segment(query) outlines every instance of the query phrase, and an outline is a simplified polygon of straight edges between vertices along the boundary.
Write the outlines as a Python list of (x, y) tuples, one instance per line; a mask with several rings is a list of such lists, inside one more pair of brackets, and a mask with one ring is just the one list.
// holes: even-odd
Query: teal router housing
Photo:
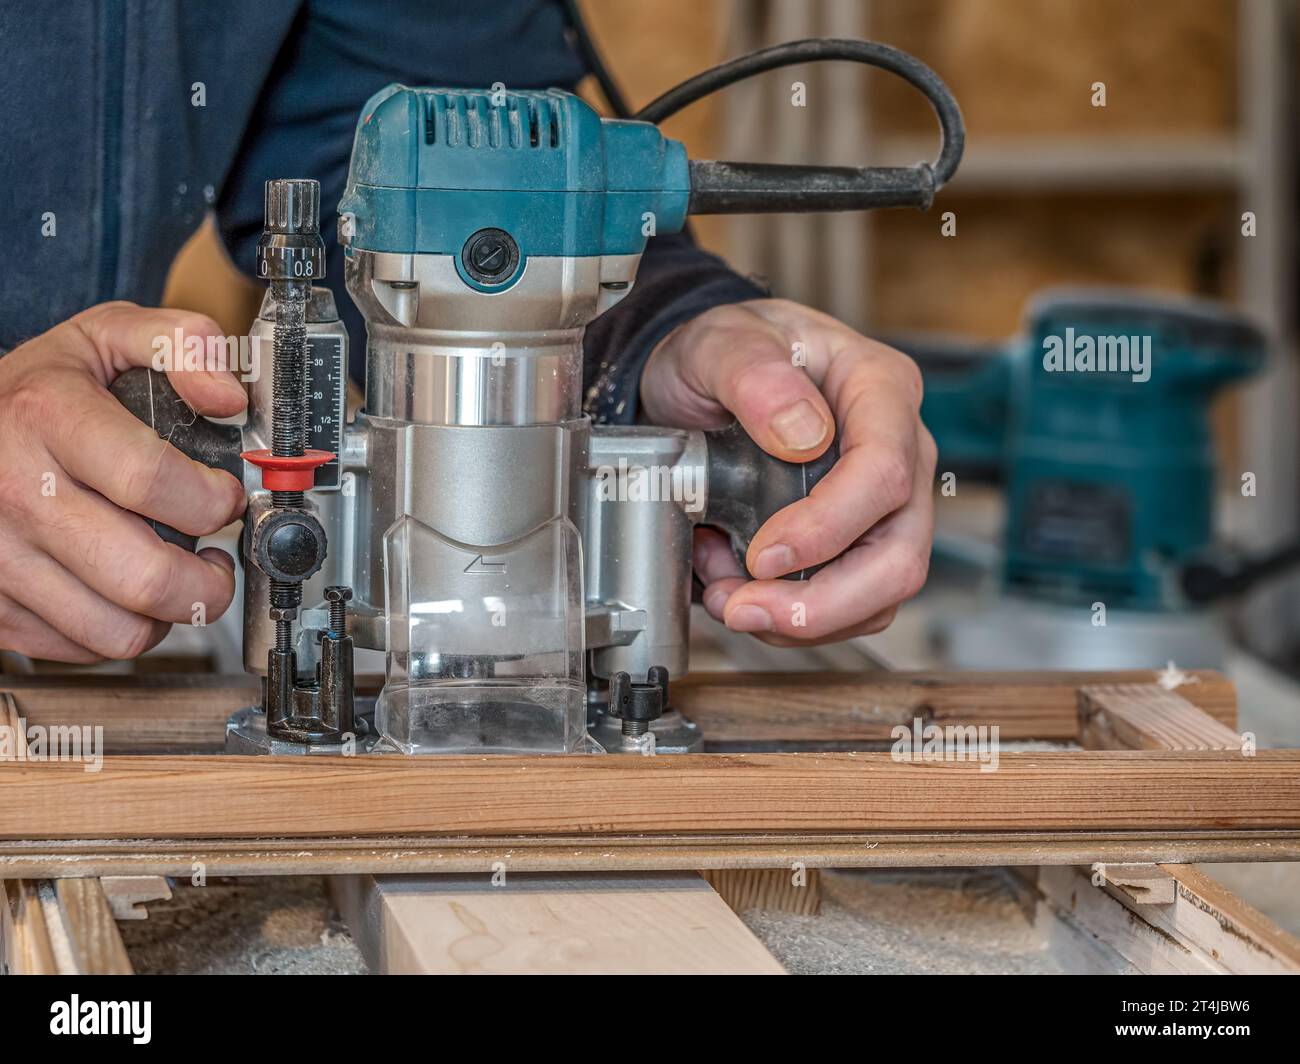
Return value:
[(349, 178), (339, 212), (350, 217), (350, 246), (374, 252), (457, 255), (473, 233), (488, 228), (507, 230), (518, 244), (522, 265), (528, 258), (641, 254), (650, 235), (680, 231), (686, 220), (690, 189), (686, 149), (647, 122), (604, 119), (578, 96), (559, 90), (507, 91), (418, 88), (391, 85), (369, 99), (357, 124)]

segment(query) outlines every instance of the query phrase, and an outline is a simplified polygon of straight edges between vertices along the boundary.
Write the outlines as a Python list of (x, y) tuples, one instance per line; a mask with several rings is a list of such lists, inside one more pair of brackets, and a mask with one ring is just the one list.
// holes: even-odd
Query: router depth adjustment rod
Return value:
[(313, 487), (316, 468), (336, 457), (331, 453), (307, 448), (306, 307), (313, 281), (324, 279), (325, 252), (319, 229), (319, 186), (316, 181), (283, 179), (265, 183), (265, 228), (257, 249), (257, 274), (268, 281), (274, 305), (272, 428), (272, 449), (245, 452), (243, 457), (261, 470), (263, 487), (271, 492), (272, 504), (251, 529), (252, 558), (269, 578), (271, 619), (275, 622), (275, 645), (269, 650), (264, 702), (268, 737), (307, 743), (337, 742), (354, 728), (352, 677), (352, 642), (346, 632), (346, 601), (351, 598), (350, 588), (328, 588), (332, 624), (321, 640), (321, 656), (315, 684), (299, 684), (292, 626), (302, 604), (302, 583), (320, 569), (326, 555), (326, 537), (320, 522), (306, 507), (305, 492)]

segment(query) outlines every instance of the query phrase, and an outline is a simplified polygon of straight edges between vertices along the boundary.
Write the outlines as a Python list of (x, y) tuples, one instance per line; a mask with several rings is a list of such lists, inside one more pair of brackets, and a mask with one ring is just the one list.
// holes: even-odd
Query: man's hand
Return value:
[[(825, 314), (782, 300), (758, 300), (712, 309), (673, 331), (653, 352), (641, 376), (642, 412), (649, 423), (692, 428), (722, 427), (735, 417), (764, 451), (791, 462), (806, 462), (826, 451), (839, 424), (841, 458), (807, 498), (782, 509), (761, 528), (749, 547), (745, 564), (756, 579), (746, 581), (725, 536), (706, 528), (696, 532), (695, 570), (705, 584), (704, 603), (709, 613), (732, 628), (784, 647), (829, 642), (880, 631), (891, 622), (899, 604), (917, 593), (926, 578), (933, 528), (932, 482), (936, 461), (936, 445), (918, 417), (922, 388), (919, 370), (907, 356), (864, 337)], [(806, 582), (778, 580), (783, 574), (837, 558)]]
[[(246, 499), (236, 478), (188, 459), (124, 409), (106, 389), (127, 368), (150, 365), (155, 337), (219, 335), (215, 322), (196, 314), (110, 303), (91, 308), (0, 357), (0, 647), (34, 657), (81, 663), (108, 658), (131, 658), (159, 643), (173, 622), (192, 623), (200, 603), (207, 621), (224, 612), (234, 594), (233, 561), (221, 550), (207, 549), (195, 555), (160, 540), (138, 514), (153, 518), (191, 535), (211, 534), (240, 516)], [(247, 397), (231, 373), (190, 370), (168, 374), (178, 394), (200, 413), (229, 417), (244, 408)]]

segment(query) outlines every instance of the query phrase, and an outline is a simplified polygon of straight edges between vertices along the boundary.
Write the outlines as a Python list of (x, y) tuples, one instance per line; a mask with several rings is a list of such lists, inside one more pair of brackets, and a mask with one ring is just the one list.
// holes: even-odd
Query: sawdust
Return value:
[(148, 920), (119, 922), (123, 939), (137, 974), (366, 974), (367, 968), (345, 927), (336, 917), (322, 877), (250, 877), (212, 879), (203, 887), (182, 881), (175, 883), (171, 901), (150, 903)]
[(822, 877), (823, 904), (819, 916), (809, 916), (752, 910), (741, 915), (744, 921), (792, 974), (1059, 974), (1064, 971), (1034, 927), (1006, 873), (997, 869), (912, 869), (903, 871), (825, 871)]

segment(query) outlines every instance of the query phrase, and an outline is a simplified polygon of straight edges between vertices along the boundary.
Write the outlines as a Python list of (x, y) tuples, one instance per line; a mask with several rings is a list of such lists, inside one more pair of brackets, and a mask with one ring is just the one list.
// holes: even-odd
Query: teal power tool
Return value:
[[(1263, 574), (1267, 567), (1233, 564), (1215, 540), (1214, 513), (1217, 466), (1211, 427), (1211, 404), (1221, 390), (1257, 371), (1265, 362), (1265, 337), (1250, 321), (1228, 308), (1206, 301), (1103, 288), (1047, 292), (1030, 306), (1023, 335), (1008, 343), (983, 347), (948, 343), (902, 342), (922, 366), (926, 392), (922, 413), (939, 446), (941, 472), (1002, 483), (1007, 498), (1000, 565), (1001, 592), (1011, 603), (1001, 649), (979, 659), (987, 663), (1163, 664), (1167, 657), (1202, 665), (1219, 653), (1198, 632), (1205, 627), (1195, 608), (1243, 586), (1246, 567)], [(1054, 620), (1066, 617), (1089, 632), (1089, 640), (1064, 640), (1092, 648), (1080, 659), (1049, 653)], [(1105, 606), (1116, 641), (1092, 637), (1096, 603)]]
[[(367, 321), (366, 406), (349, 425), (341, 418), (346, 351), (321, 276), (317, 186), (308, 180), (270, 182), (258, 270), (271, 286), (257, 329), (274, 341), (274, 369), (253, 386), (248, 422), (223, 450), (245, 455), (245, 665), (267, 678), (263, 704), (238, 714), (228, 733), (232, 750), (291, 754), (335, 750), (355, 737), (366, 715), (350, 684), (353, 645), (386, 652), (386, 682), (373, 708), (367, 743), (403, 753), (699, 749), (700, 734), (672, 710), (668, 683), (686, 673), (693, 526), (705, 522), (729, 533), (740, 556), (766, 517), (808, 493), (835, 457), (795, 466), (768, 457), (736, 426), (710, 433), (651, 427), (593, 426), (582, 410), (582, 345), (585, 326), (630, 291), (649, 235), (680, 231), (690, 214), (926, 207), (959, 165), (965, 133), (956, 103), (934, 73), (909, 55), (866, 41), (812, 40), (777, 46), (703, 72), (627, 119), (605, 119), (569, 92), (387, 87), (364, 104), (338, 223), (348, 291)], [(881, 67), (916, 86), (936, 110), (943, 141), (933, 165), (854, 168), (694, 161), (655, 124), (713, 91), (765, 70), (832, 58)], [(230, 458), (204, 433), (204, 459), (215, 464)], [(168, 406), (136, 397), (133, 408), (148, 413)]]

